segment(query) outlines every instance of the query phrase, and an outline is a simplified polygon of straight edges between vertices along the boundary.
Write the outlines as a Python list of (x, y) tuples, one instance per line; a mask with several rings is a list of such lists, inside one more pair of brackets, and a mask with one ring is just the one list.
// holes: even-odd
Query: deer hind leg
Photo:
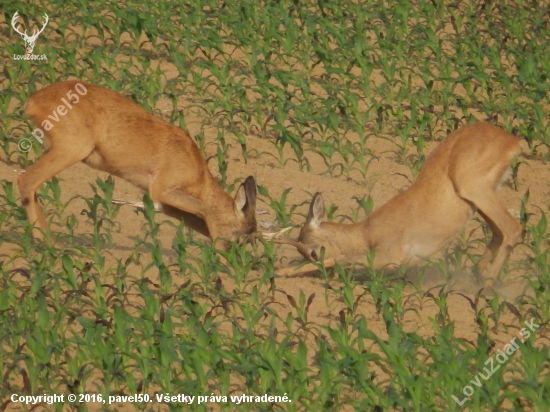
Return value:
[(18, 177), (18, 184), (23, 206), (30, 224), (34, 224), (32, 234), (35, 239), (45, 239), (44, 235), (47, 225), (45, 217), (36, 195), (36, 191), (41, 185), (54, 176), (70, 166), (85, 158), (88, 155), (82, 152), (72, 151), (68, 152), (61, 149), (56, 149), (52, 147), (50, 151), (41, 156), (36, 163), (26, 170), (27, 171)]
[(487, 247), (478, 265), (479, 270), (481, 271), (485, 279), (485, 285), (488, 286), (494, 283), (505, 260), (508, 256), (521, 236), (523, 230), (521, 226), (506, 209), (497, 196), (494, 190), (488, 187), (486, 188), (480, 188), (474, 192), (461, 192), (461, 196), (473, 203), (489, 226), (492, 232), (492, 238)]
[(504, 236), (502, 232), (498, 226), (486, 215), (480, 210), (478, 211), (488, 225), (492, 233), (492, 237), (483, 254), (477, 265), (479, 272), (483, 273), (487, 267), (493, 260), (504, 241)]

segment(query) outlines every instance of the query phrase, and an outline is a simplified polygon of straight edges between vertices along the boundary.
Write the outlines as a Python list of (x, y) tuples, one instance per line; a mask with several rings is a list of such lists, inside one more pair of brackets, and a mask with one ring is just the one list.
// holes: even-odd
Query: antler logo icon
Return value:
[(18, 23), (16, 23), (16, 20), (19, 16), (17, 10), (12, 19), (12, 26), (15, 31), (21, 35), (25, 44), (26, 56), (31, 56), (34, 48), (35, 42), (38, 37), (44, 30), (49, 20), (47, 13), (43, 17), (45, 21), (41, 29), (36, 31), (36, 28), (31, 36), (26, 34), (26, 29), (24, 33), (18, 29)]

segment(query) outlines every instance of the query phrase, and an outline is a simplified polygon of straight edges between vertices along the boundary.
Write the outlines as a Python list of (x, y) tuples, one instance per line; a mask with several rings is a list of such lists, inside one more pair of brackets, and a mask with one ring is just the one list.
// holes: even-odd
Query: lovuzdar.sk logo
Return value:
[(19, 28), (19, 23), (15, 22), (19, 16), (17, 10), (13, 17), (11, 23), (13, 28), (17, 33), (21, 35), (25, 45), (25, 55), (13, 55), (14, 60), (47, 60), (46, 55), (34, 55), (33, 51), (36, 41), (38, 37), (44, 30), (49, 20), (48, 15), (44, 13), (44, 22), (42, 28), (39, 30), (35, 29), (32, 35), (27, 35), (26, 29), (23, 33)]

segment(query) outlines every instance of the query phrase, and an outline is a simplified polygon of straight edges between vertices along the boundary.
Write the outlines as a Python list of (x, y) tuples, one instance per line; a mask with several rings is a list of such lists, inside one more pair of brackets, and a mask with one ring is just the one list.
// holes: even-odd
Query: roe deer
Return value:
[[(337, 261), (348, 262), (365, 261), (370, 249), (374, 249), (374, 268), (379, 269), (391, 265), (414, 265), (421, 262), (421, 257), (427, 257), (438, 251), (452, 240), (465, 226), (477, 209), (492, 231), (492, 238), (478, 265), (479, 270), (485, 275), (487, 287), (494, 282), (505, 260), (522, 234), (522, 227), (510, 214), (497, 197), (496, 192), (506, 177), (511, 162), (521, 151), (519, 140), (514, 136), (497, 127), (484, 122), (478, 122), (458, 129), (438, 145), (428, 157), (416, 180), (409, 188), (394, 197), (359, 223), (349, 224), (322, 222), (325, 213), (323, 199), (319, 192), (314, 195), (305, 223), (296, 241), (288, 239), (276, 239), (275, 243), (290, 244), (295, 246), (301, 255), (313, 262), (319, 260), (321, 247), (325, 248), (325, 267), (332, 267)], [(277, 272), (283, 275), (298, 275), (315, 270), (318, 265), (308, 264), (298, 269), (286, 268)]]
[(223, 238), (222, 245), (227, 251), (229, 243), (241, 235), (246, 235), (256, 231), (255, 209), (257, 192), (254, 179), (251, 175), (241, 184), (234, 200), (222, 189), (211, 173), (198, 147), (187, 132), (154, 116), (129, 99), (109, 89), (76, 81), (66, 81), (51, 85), (37, 92), (26, 101), (24, 108), (25, 113), (36, 126), (41, 125), (45, 133), (38, 127), (32, 135), (45, 134), (45, 153), (18, 180), (19, 189), (28, 220), (34, 225), (33, 237), (41, 239), (46, 228), (46, 221), (36, 196), (37, 188), (59, 172), (80, 161), (94, 168), (122, 178), (148, 192), (154, 201), (161, 203), (164, 212), (168, 215), (182, 220), (191, 228), (212, 239)]

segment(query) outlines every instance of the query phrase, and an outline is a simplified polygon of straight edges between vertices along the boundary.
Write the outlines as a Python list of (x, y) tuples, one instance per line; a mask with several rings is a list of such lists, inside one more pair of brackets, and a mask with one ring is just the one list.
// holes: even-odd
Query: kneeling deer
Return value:
[[(417, 178), (411, 186), (391, 199), (361, 222), (353, 224), (323, 222), (325, 212), (322, 195), (318, 192), (314, 195), (306, 220), (296, 241), (288, 239), (274, 239), (278, 243), (294, 245), (305, 259), (314, 262), (320, 258), (321, 247), (325, 247), (325, 266), (330, 267), (337, 262), (365, 262), (370, 249), (374, 249), (374, 269), (380, 269), (388, 266), (401, 265), (413, 266), (441, 249), (460, 233), (477, 210), (492, 230), (492, 238), (478, 264), (488, 286), (494, 282), (505, 260), (522, 234), (522, 227), (511, 215), (497, 197), (496, 192), (508, 174), (510, 164), (521, 151), (518, 139), (500, 128), (484, 122), (478, 122), (458, 129), (437, 146), (428, 157)], [(277, 273), (284, 275), (299, 275), (316, 269), (316, 265), (308, 264), (300, 268), (284, 268)]]

